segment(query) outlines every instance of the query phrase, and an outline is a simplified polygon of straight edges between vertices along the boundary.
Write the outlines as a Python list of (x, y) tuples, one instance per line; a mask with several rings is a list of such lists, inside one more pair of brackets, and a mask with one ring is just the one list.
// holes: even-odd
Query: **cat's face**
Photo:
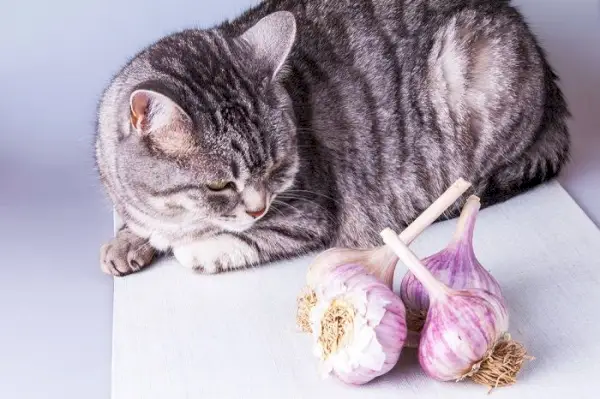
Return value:
[[(288, 95), (276, 78), (293, 41), (294, 28), (284, 46), (264, 49), (265, 29), (272, 29), (273, 21), (265, 20), (258, 23), (236, 41), (223, 41), (222, 45), (233, 46), (225, 50), (212, 48), (212, 59), (204, 55), (193, 63), (195, 70), (187, 77), (194, 80), (193, 84), (172, 76), (139, 84), (131, 92), (129, 102), (130, 133), (121, 141), (119, 174), (128, 187), (125, 191), (136, 198), (124, 199), (153, 221), (192, 224), (201, 223), (213, 225), (229, 231), (244, 231), (270, 212), (269, 208), (275, 196), (291, 186), (298, 169), (295, 125)], [(156, 69), (179, 71), (189, 67), (189, 59), (180, 59), (162, 47), (153, 64)]]
[(146, 211), (160, 220), (208, 223), (230, 231), (243, 231), (267, 214), (274, 197), (291, 186), (298, 168), (295, 125), (290, 112), (283, 104), (286, 94), (270, 92), (271, 88), (263, 88), (263, 96), (254, 100), (255, 107), (243, 101), (234, 101), (206, 114), (201, 113), (191, 116), (171, 100), (155, 91), (139, 89), (132, 94), (132, 125), (142, 133), (131, 135), (122, 146), (122, 154), (129, 160), (121, 172), (139, 201), (148, 207)]

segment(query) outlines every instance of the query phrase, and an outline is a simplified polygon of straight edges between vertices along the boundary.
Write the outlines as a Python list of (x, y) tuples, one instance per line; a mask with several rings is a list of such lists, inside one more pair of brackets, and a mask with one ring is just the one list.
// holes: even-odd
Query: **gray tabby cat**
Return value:
[[(168, 36), (140, 52), (116, 75), (100, 102), (96, 156), (101, 179), (126, 226), (101, 251), (103, 270), (114, 275), (126, 275), (150, 264), (155, 252), (171, 251), (182, 265), (207, 273), (243, 268), (334, 246), (367, 247), (380, 244), (378, 231), (391, 225), (400, 231), (460, 176), (474, 183), (473, 192), (481, 196), (485, 206), (507, 199), (556, 176), (569, 156), (568, 109), (543, 52), (520, 14), (506, 0), (364, 0), (360, 1), (296, 0), (266, 0), (236, 19), (208, 30), (187, 30)], [(456, 208), (444, 217), (456, 216)]]

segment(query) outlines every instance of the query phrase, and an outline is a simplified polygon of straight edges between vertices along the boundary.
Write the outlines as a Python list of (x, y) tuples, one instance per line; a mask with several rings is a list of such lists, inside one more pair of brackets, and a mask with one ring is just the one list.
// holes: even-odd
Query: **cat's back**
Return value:
[(296, 39), (287, 63), (291, 78), (287, 83), (287, 87), (297, 103), (314, 105), (321, 115), (339, 114), (338, 104), (345, 103), (348, 124), (354, 125), (353, 117), (364, 119), (364, 112), (354, 113), (355, 109), (373, 108), (367, 115), (377, 109), (384, 113), (397, 113), (396, 107), (400, 101), (399, 92), (401, 87), (410, 87), (412, 76), (423, 70), (438, 33), (443, 30), (456, 15), (469, 10), (478, 18), (494, 18), (514, 13), (507, 0), (358, 0), (266, 0), (239, 17), (217, 27), (229, 36), (237, 36), (261, 19), (272, 12), (285, 10), (293, 13), (296, 20), (297, 32)]
[(331, 64), (341, 63), (354, 66), (359, 60), (355, 57), (383, 54), (389, 55), (408, 41), (419, 41), (425, 38), (430, 38), (455, 15), (466, 9), (476, 10), (482, 14), (499, 14), (510, 9), (510, 0), (365, 0), (359, 1), (349, 0), (268, 0), (262, 2), (232, 21), (227, 21), (218, 27), (230, 35), (236, 36), (270, 13), (277, 11), (291, 11), (296, 19), (298, 33), (290, 61), (303, 59), (327, 61)]

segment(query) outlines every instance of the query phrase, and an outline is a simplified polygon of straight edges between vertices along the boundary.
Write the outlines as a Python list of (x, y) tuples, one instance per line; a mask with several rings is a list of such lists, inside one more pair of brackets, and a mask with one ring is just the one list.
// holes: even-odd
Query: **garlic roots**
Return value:
[[(470, 196), (463, 208), (452, 240), (445, 249), (422, 260), (425, 267), (439, 280), (453, 289), (459, 289), (476, 288), (485, 290), (502, 298), (501, 288), (497, 280), (478, 262), (473, 249), (473, 235), (481, 200), (476, 196)], [(402, 280), (400, 292), (401, 297), (407, 309), (407, 319), (409, 331), (420, 332), (423, 326), (429, 306), (429, 296), (427, 291), (416, 277), (409, 270)]]
[(410, 249), (397, 236), (391, 229), (385, 229), (381, 234), (384, 241), (397, 255), (427, 291), (429, 304), (426, 320), (422, 330), (419, 345), (419, 362), (426, 373), (433, 378), (443, 381), (470, 379), (478, 383), (493, 387), (513, 384), (527, 355), (523, 346), (506, 338), (509, 322), (508, 312), (503, 297), (483, 289), (453, 289), (440, 281), (427, 269)]

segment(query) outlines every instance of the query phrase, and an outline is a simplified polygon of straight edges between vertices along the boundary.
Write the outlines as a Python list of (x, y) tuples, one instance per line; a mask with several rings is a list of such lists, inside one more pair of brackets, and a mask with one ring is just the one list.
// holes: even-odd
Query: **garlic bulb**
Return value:
[[(473, 195), (469, 197), (462, 210), (453, 238), (446, 248), (441, 251), (422, 260), (426, 268), (439, 280), (451, 288), (458, 289), (476, 288), (483, 289), (502, 298), (501, 288), (497, 280), (478, 262), (473, 249), (473, 235), (480, 204), (479, 198)], [(422, 328), (429, 305), (429, 297), (427, 292), (414, 274), (408, 271), (402, 281), (400, 291), (401, 297), (407, 309), (408, 330), (419, 332)]]
[(320, 360), (320, 367), (323, 376), (334, 375), (346, 383), (356, 385), (364, 384), (390, 371), (397, 362), (406, 338), (405, 311), (401, 300), (386, 285), (370, 274), (361, 265), (349, 264), (338, 267), (315, 287), (315, 302), (309, 313), (310, 327), (314, 341), (314, 353)]
[(508, 328), (508, 316), (503, 301), (499, 298), (483, 290), (463, 290), (448, 293), (441, 301), (437, 301), (430, 309), (427, 321), (422, 331), (419, 349), (419, 362), (427, 374), (439, 380), (445, 381), (462, 379), (471, 372), (493, 347), (499, 339), (503, 337)]
[[(385, 245), (372, 249), (333, 248), (325, 251), (318, 255), (309, 267), (307, 274), (307, 286), (298, 298), (297, 324), (303, 332), (310, 332), (310, 324), (307, 318), (311, 308), (314, 304), (314, 287), (340, 265), (353, 263), (361, 265), (391, 288), (394, 272), (397, 262), (397, 255)], [(400, 239), (409, 244), (442, 215), (472, 185), (463, 179), (459, 179), (451, 186), (408, 226), (400, 235)]]
[(411, 271), (427, 291), (429, 296), (429, 307), (427, 317), (421, 333), (419, 345), (419, 361), (424, 370), (430, 376), (441, 381), (458, 380), (470, 378), (475, 382), (493, 387), (509, 385), (514, 383), (524, 361), (527, 357), (524, 347), (518, 343), (509, 339), (507, 335), (509, 320), (504, 298), (482, 289), (473, 289), (455, 290), (440, 282), (419, 260), (416, 256), (396, 235), (392, 230), (387, 229), (380, 233), (385, 243), (393, 249), (400, 259)]

